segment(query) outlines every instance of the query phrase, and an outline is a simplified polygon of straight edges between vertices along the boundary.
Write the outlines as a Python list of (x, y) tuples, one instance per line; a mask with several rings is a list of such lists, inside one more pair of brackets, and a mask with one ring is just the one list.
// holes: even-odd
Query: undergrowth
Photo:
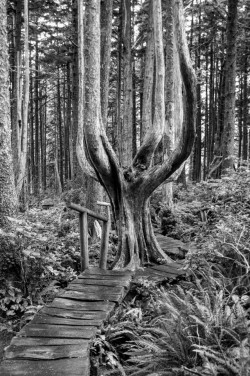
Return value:
[[(7, 232), (0, 230), (0, 326), (0, 330), (17, 331), (28, 321), (32, 319), (34, 315), (44, 304), (49, 302), (71, 281), (75, 278), (80, 271), (80, 253), (78, 216), (73, 212), (66, 209), (64, 204), (57, 202), (48, 210), (44, 210), (39, 202), (27, 211), (19, 214), (16, 218), (10, 218), (13, 227)], [(93, 266), (98, 262), (99, 254), (99, 244), (92, 244), (90, 251), (90, 259)]]
[[(152, 282), (143, 280), (134, 288), (134, 292), (110, 320), (102, 334), (102, 340), (105, 345), (101, 351), (114, 352), (113, 363), (105, 364), (105, 357), (99, 360), (99, 365), (104, 367), (103, 375), (160, 376), (187, 376), (191, 375), (210, 376), (250, 376), (250, 352), (249, 348), (250, 318), (250, 201), (250, 177), (249, 170), (243, 168), (227, 177), (197, 184), (189, 184), (187, 190), (177, 186), (175, 190), (175, 206), (170, 216), (174, 217), (175, 226), (170, 229), (169, 235), (192, 243), (185, 262), (190, 274), (185, 281), (157, 286)], [(164, 212), (164, 203), (160, 203), (159, 217), (156, 221), (161, 222), (160, 214)]]

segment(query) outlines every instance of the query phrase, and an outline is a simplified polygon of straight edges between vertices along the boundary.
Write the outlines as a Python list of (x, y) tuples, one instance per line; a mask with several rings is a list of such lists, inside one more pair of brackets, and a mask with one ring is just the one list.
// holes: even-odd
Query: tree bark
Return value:
[(11, 147), (11, 133), (10, 114), (9, 91), (9, 70), (8, 55), (7, 32), (7, 25), (6, 4), (5, 0), (0, 0), (0, 78), (0, 105), (1, 109), (0, 114), (0, 227), (5, 226), (8, 222), (6, 217), (14, 215), (17, 207), (17, 199), (14, 181), (13, 161)]
[[(17, 196), (20, 196), (25, 179), (26, 173), (27, 154), (28, 136), (28, 117), (29, 95), (29, 76), (30, 72), (29, 65), (29, 25), (28, 4), (28, 0), (24, 0), (24, 74), (23, 97), (22, 101), (22, 94), (20, 100), (22, 104), (21, 119), (21, 129), (19, 129), (19, 142), (20, 146), (18, 148), (18, 158), (17, 179), (16, 186), (17, 192)], [(20, 88), (20, 93), (22, 93), (22, 87)]]
[(243, 124), (242, 141), (243, 139), (242, 148), (242, 159), (247, 161), (248, 157), (248, 43), (249, 42), (245, 41), (244, 62), (243, 83), (243, 99), (242, 103), (243, 111)]
[(35, 55), (35, 72), (34, 93), (34, 98), (35, 104), (34, 108), (35, 122), (35, 164), (34, 173), (35, 171), (34, 180), (34, 192), (37, 196), (40, 190), (40, 160), (39, 139), (39, 57), (38, 44), (39, 46), (38, 37), (36, 33)]
[(228, 9), (227, 32), (227, 49), (225, 65), (225, 89), (224, 96), (225, 94), (224, 111), (223, 133), (222, 140), (222, 155), (223, 159), (222, 166), (222, 173), (228, 168), (232, 168), (233, 166), (234, 143), (235, 123), (235, 91), (236, 69), (237, 40), (237, 30), (238, 8), (238, 0), (228, 0)]
[(105, 128), (107, 127), (108, 98), (109, 94), (109, 86), (110, 64), (111, 43), (112, 25), (113, 4), (113, 0), (103, 0), (101, 3), (101, 107), (103, 123)]
[(144, 76), (143, 85), (143, 92), (142, 113), (141, 136), (141, 144), (142, 144), (146, 134), (151, 126), (152, 128), (153, 116), (152, 108), (153, 90), (154, 68), (154, 37), (153, 28), (152, 21), (153, 23), (152, 16), (152, 3), (150, 0), (149, 5), (148, 16), (149, 18), (147, 34), (147, 44), (145, 62)]
[(123, 0), (123, 50), (124, 72), (123, 77), (124, 86), (123, 91), (124, 95), (123, 114), (123, 119), (121, 137), (119, 141), (121, 145), (121, 157), (122, 165), (127, 167), (131, 164), (132, 160), (133, 139), (132, 122), (132, 111), (133, 107), (132, 90), (132, 65), (131, 42), (131, 7), (130, 0)]
[(13, 77), (13, 113), (12, 140), (13, 160), (15, 179), (15, 183), (17, 179), (19, 160), (21, 148), (20, 137), (22, 126), (22, 116), (21, 112), (22, 100), (22, 77), (21, 73), (22, 55), (21, 37), (22, 33), (22, 1), (16, 0), (15, 5), (15, 18), (14, 41), (14, 59), (15, 63)]
[(61, 78), (60, 73), (60, 69), (58, 66), (57, 85), (57, 113), (58, 123), (59, 143), (59, 172), (62, 190), (64, 186), (64, 169), (63, 158), (64, 154), (63, 147), (63, 124), (62, 117), (61, 98), (61, 84), (60, 80)]
[[(183, 107), (182, 80), (181, 76), (178, 52), (178, 44), (175, 24), (175, 20), (177, 16), (175, 13), (174, 0), (166, 0), (166, 34), (165, 38), (166, 42), (165, 52), (166, 68), (165, 96), (166, 108), (166, 117), (163, 141), (162, 143), (161, 158), (167, 159), (173, 150), (181, 133), (181, 131), (183, 120)], [(170, 208), (173, 206), (173, 192), (172, 181), (163, 185), (162, 189), (163, 199)], [(176, 172), (176, 178), (178, 177), (178, 173)], [(181, 173), (181, 166), (179, 173)]]

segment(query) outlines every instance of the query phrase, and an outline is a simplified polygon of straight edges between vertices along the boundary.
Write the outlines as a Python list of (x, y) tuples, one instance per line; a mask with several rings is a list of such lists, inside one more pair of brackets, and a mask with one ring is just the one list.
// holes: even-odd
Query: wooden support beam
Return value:
[(80, 239), (81, 259), (81, 271), (83, 271), (89, 267), (89, 263), (88, 246), (88, 226), (87, 213), (85, 212), (80, 212), (79, 215), (79, 221), (80, 235)]
[(97, 204), (102, 206), (106, 206), (107, 208), (107, 218), (108, 218), (107, 222), (103, 222), (102, 231), (101, 246), (101, 250), (99, 266), (100, 268), (105, 270), (107, 267), (107, 260), (109, 241), (109, 235), (111, 224), (110, 208), (110, 204), (105, 202), (99, 202), (98, 200)]

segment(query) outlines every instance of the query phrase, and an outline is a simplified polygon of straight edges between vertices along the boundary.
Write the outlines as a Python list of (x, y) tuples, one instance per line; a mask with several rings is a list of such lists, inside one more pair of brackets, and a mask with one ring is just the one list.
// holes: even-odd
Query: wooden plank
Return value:
[(92, 320), (75, 319), (69, 318), (53, 317), (46, 315), (41, 314), (37, 314), (32, 321), (32, 324), (36, 324), (38, 325), (42, 324), (59, 325), (77, 326), (82, 327), (96, 326), (97, 327), (101, 326), (102, 322), (102, 320), (98, 320), (90, 319)]
[(101, 279), (96, 276), (96, 278), (91, 278), (85, 277), (80, 279), (76, 279), (69, 285), (75, 285), (80, 284), (86, 286), (92, 286), (96, 285), (101, 286), (105, 286), (124, 287), (129, 287), (130, 282), (131, 281), (126, 278), (123, 280), (121, 280), (116, 277), (114, 278), (116, 279), (111, 278), (107, 279)]
[(98, 273), (94, 274), (95, 273), (90, 273), (86, 274), (80, 274), (76, 280), (74, 281), (81, 280), (89, 280), (108, 281), (113, 281), (117, 280), (126, 282), (132, 280), (130, 279), (134, 276), (133, 275), (129, 276), (125, 275), (102, 275)]
[(80, 311), (102, 311), (107, 312), (113, 310), (115, 306), (115, 304), (111, 302), (103, 302), (97, 301), (93, 302), (89, 301), (81, 301), (77, 302), (73, 300), (61, 298), (55, 298), (54, 300), (48, 307), (60, 308), (73, 310)]
[(112, 294), (99, 291), (93, 292), (71, 291), (67, 291), (61, 294), (60, 297), (63, 298), (76, 300), (88, 302), (89, 301), (97, 302), (104, 301), (119, 302), (122, 300), (123, 296), (120, 294)]
[(66, 309), (49, 307), (45, 306), (42, 310), (41, 312), (44, 314), (54, 317), (68, 318), (86, 320), (105, 320), (108, 312), (98, 311), (77, 311)]
[(95, 274), (109, 276), (125, 276), (129, 277), (133, 275), (134, 273), (134, 272), (127, 270), (122, 271), (118, 270), (104, 270), (96, 267), (92, 267), (90, 268), (85, 270), (82, 274), (83, 275)]
[(32, 323), (23, 327), (17, 336), (26, 337), (36, 337), (59, 338), (69, 338), (88, 339), (92, 338), (98, 330), (96, 327), (87, 327), (83, 328), (67, 326), (47, 325), (42, 325), (38, 326)]
[(42, 360), (38, 361), (26, 360), (5, 360), (0, 367), (0, 375), (3, 376), (84, 376), (88, 376), (90, 366), (88, 357), (86, 358), (60, 359), (56, 360)]
[(97, 294), (101, 293), (105, 295), (108, 294), (122, 294), (124, 290), (124, 287), (110, 286), (91, 285), (75, 284), (73, 282), (69, 284), (67, 288), (65, 288), (65, 291), (80, 291), (88, 293), (89, 292)]
[(53, 338), (33, 337), (14, 337), (11, 342), (11, 345), (16, 346), (54, 346), (61, 345), (59, 346), (68, 345), (77, 345), (82, 347), (86, 347), (89, 343), (90, 342), (86, 339), (70, 338)]
[(4, 358), (7, 359), (31, 359), (36, 360), (40, 359), (43, 360), (47, 360), (69, 358), (86, 358), (89, 354), (89, 349), (87, 344), (85, 348), (78, 346), (80, 345), (48, 346), (15, 346), (11, 345), (6, 348)]

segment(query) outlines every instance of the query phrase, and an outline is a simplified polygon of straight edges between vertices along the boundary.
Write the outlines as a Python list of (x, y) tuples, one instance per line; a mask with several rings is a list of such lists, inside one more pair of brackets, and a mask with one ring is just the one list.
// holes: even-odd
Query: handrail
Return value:
[(109, 203), (97, 202), (98, 205), (107, 206), (107, 217), (100, 214), (98, 214), (91, 210), (76, 204), (72, 203), (68, 205), (69, 208), (78, 212), (79, 212), (79, 222), (80, 238), (81, 260), (81, 272), (90, 267), (89, 266), (88, 240), (88, 215), (100, 220), (103, 221), (102, 231), (101, 246), (101, 250), (99, 266), (102, 269), (106, 269), (108, 249), (109, 240), (110, 224), (111, 226)]
[(73, 203), (72, 203), (68, 205), (68, 207), (81, 213), (86, 213), (91, 216), (97, 219), (104, 221), (104, 222), (108, 220), (108, 218), (100, 214), (98, 214), (93, 211), (89, 209)]

